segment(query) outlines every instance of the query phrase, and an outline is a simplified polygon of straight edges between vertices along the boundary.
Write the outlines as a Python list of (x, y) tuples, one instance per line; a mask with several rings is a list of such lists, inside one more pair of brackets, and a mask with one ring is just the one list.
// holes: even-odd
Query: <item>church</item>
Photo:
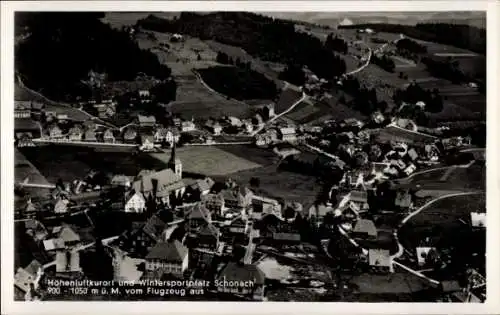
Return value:
[(135, 191), (143, 194), (144, 198), (148, 198), (153, 197), (158, 202), (162, 202), (166, 204), (170, 204), (170, 197), (181, 197), (184, 193), (186, 186), (182, 179), (182, 161), (176, 157), (176, 147), (174, 143), (172, 149), (171, 156), (166, 169), (158, 171), (146, 170), (141, 171), (135, 179), (132, 187)]

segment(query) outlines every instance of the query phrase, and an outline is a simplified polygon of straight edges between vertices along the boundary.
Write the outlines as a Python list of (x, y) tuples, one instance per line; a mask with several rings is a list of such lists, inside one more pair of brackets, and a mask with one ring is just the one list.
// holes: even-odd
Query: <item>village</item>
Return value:
[[(445, 123), (422, 126), (418, 113), (431, 117), (435, 106), (443, 106), (441, 96), (405, 79), (401, 71), (399, 79), (407, 82), (399, 100), (390, 106), (377, 98), (377, 92), (358, 83), (358, 74), (375, 65), (382, 67), (397, 53), (386, 51), (386, 46), (394, 46), (406, 36), (391, 34), (391, 40), (372, 40), (378, 33), (367, 27), (351, 33), (355, 40), (332, 39), (345, 44), (343, 55), (352, 65), (327, 80), (315, 74), (304, 65), (304, 84), (293, 84), (280, 77), (275, 99), (268, 97), (244, 102), (209, 87), (210, 74), (204, 77), (193, 67), (186, 71), (188, 61), (218, 65), (218, 70), (239, 67), (241, 71), (254, 71), (243, 60), (233, 67), (221, 61), (221, 51), (207, 59), (201, 49), (188, 51), (190, 57), (182, 60), (180, 53), (201, 40), (181, 33), (163, 34), (132, 27), (121, 30), (135, 40), (177, 57), (167, 62), (178, 72), (162, 81), (141, 74), (122, 88), (92, 70), (83, 81), (95, 95), (69, 102), (56, 102), (25, 86), (22, 77), (16, 74), (16, 98), (14, 102), (15, 192), (15, 300), (125, 300), (294, 301), (387, 301), (483, 302), (486, 298), (485, 258), (486, 211), (485, 202), (485, 149), (480, 134), (471, 129), (461, 134)], [(300, 113), (323, 108), (333, 99), (339, 99), (322, 119), (300, 120)], [(202, 95), (190, 110), (192, 93)], [(467, 85), (475, 94), (478, 87)], [(186, 99), (175, 99), (176, 92)]]

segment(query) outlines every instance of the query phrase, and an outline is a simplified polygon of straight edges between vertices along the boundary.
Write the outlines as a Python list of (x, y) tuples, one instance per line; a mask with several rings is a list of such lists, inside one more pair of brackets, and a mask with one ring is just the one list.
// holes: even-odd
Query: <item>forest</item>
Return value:
[(174, 20), (164, 19), (151, 15), (137, 22), (137, 26), (145, 29), (154, 31), (186, 34), (204, 40), (214, 40), (224, 44), (240, 47), (253, 56), (268, 61), (306, 66), (320, 78), (331, 79), (344, 73), (346, 68), (345, 61), (324, 45), (320, 39), (305, 33), (297, 32), (292, 22), (272, 18), (248, 12), (219, 12), (207, 14), (200, 14), (188, 12), (182, 12), (178, 18)]
[[(27, 36), (15, 46), (15, 68), (26, 86), (39, 91), (51, 99), (71, 102), (78, 96), (87, 93), (90, 88), (81, 81), (87, 79), (90, 72), (103, 74), (107, 81), (133, 81), (140, 74), (154, 77), (162, 81), (170, 77), (171, 69), (159, 62), (156, 55), (149, 51), (141, 49), (128, 32), (113, 29), (101, 21), (102, 14), (85, 12), (25, 12), (16, 14), (16, 34)], [(176, 95), (175, 91), (166, 94)], [(176, 88), (171, 83), (169, 87)]]
[(485, 55), (486, 53), (486, 30), (482, 28), (467, 25), (443, 23), (419, 23), (415, 25), (387, 24), (361, 24), (345, 26), (339, 26), (339, 28), (347, 28), (351, 29), (366, 28), (370, 28), (378, 32), (383, 32), (403, 34), (415, 39), (433, 42), (457, 47), (465, 49)]

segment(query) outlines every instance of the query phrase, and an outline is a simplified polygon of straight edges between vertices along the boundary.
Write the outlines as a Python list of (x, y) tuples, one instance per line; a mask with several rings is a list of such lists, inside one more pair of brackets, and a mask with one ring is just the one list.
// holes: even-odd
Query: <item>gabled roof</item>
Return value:
[(24, 292), (28, 292), (30, 288), (30, 284), (34, 282), (35, 277), (36, 276), (31, 274), (24, 269), (23, 268), (19, 268), (16, 273), (14, 279), (14, 284)]
[(72, 242), (76, 242), (80, 241), (80, 237), (72, 228), (68, 226), (64, 226), (60, 232), (58, 234), (58, 238), (62, 239), (65, 243)]
[(153, 247), (146, 257), (146, 259), (156, 259), (168, 262), (182, 263), (184, 259), (188, 253), (188, 248), (183, 245), (177, 240), (165, 242), (160, 242)]
[(203, 219), (207, 220), (210, 215), (210, 213), (208, 209), (202, 204), (200, 203), (198, 203), (192, 207), (191, 211), (188, 216), (189, 219)]
[(246, 265), (238, 264), (234, 262), (230, 262), (223, 268), (218, 278), (222, 278), (228, 281), (251, 281), (255, 284), (260, 285), (264, 284), (265, 276), (263, 272), (255, 265)]
[(166, 223), (160, 219), (157, 215), (153, 215), (146, 223), (143, 227), (143, 232), (150, 236), (152, 238), (156, 240), (158, 239), (163, 232), (166, 226)]
[(350, 195), (349, 200), (355, 202), (359, 202), (366, 203), (367, 201), (367, 193), (364, 191), (354, 190), (350, 192)]
[(51, 239), (45, 240), (43, 241), (43, 245), (46, 251), (61, 249), (65, 248), (64, 240), (60, 238), (53, 238)]
[(353, 232), (358, 233), (367, 233), (368, 235), (376, 237), (377, 235), (377, 230), (375, 225), (373, 221), (365, 219), (359, 219), (356, 223), (354, 227)]
[(149, 123), (156, 123), (156, 120), (154, 116), (150, 116), (138, 115), (138, 120), (140, 124)]
[(157, 172), (141, 172), (136, 180), (131, 187), (136, 191), (141, 192), (152, 192), (154, 188), (154, 181), (157, 180), (157, 193), (165, 192), (167, 194), (176, 189), (184, 187), (184, 183), (182, 182), (182, 178), (170, 169), (167, 168)]
[(218, 237), (220, 233), (219, 229), (214, 226), (211, 224), (206, 224), (198, 231), (198, 235), (201, 236), (213, 236)]
[(35, 259), (33, 260), (32, 260), (28, 266), (24, 268), (27, 272), (33, 275), (36, 275), (39, 269), (42, 268), (42, 264), (38, 261)]

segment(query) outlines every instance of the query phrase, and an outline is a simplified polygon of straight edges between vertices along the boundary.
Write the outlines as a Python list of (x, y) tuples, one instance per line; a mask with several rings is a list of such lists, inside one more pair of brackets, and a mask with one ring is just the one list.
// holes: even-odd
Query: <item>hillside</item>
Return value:
[(90, 92), (89, 87), (80, 81), (88, 78), (90, 70), (103, 75), (107, 81), (132, 81), (141, 73), (160, 79), (170, 78), (171, 70), (166, 66), (161, 64), (153, 53), (140, 49), (127, 32), (113, 29), (107, 24), (103, 23), (100, 19), (103, 15), (98, 13), (62, 12), (46, 12), (40, 13), (25, 12), (16, 14), (16, 33), (20, 35), (27, 35), (26, 39), (19, 43), (15, 49), (15, 64), (16, 70), (28, 87), (42, 92), (50, 99), (70, 101), (74, 100), (75, 96), (87, 96)]
[(189, 13), (183, 12), (176, 20), (164, 19), (151, 15), (144, 19), (138, 21), (137, 26), (152, 31), (184, 34), (206, 40), (214, 40), (221, 43), (242, 48), (248, 53), (263, 60), (288, 64), (305, 65), (318, 76), (326, 79), (330, 79), (345, 72), (346, 66), (344, 60), (334, 54), (332, 50), (324, 46), (320, 39), (305, 33), (297, 32), (293, 23), (289, 21), (280, 20), (248, 12), (219, 12), (207, 14)]
[(342, 29), (347, 29), (370, 28), (378, 32), (399, 33), (404, 34), (415, 39), (449, 45), (465, 49), (482, 54), (486, 54), (486, 29), (460, 24), (436, 23), (419, 23), (414, 26), (410, 25), (395, 24), (371, 23), (369, 24), (361, 24), (338, 26)]

